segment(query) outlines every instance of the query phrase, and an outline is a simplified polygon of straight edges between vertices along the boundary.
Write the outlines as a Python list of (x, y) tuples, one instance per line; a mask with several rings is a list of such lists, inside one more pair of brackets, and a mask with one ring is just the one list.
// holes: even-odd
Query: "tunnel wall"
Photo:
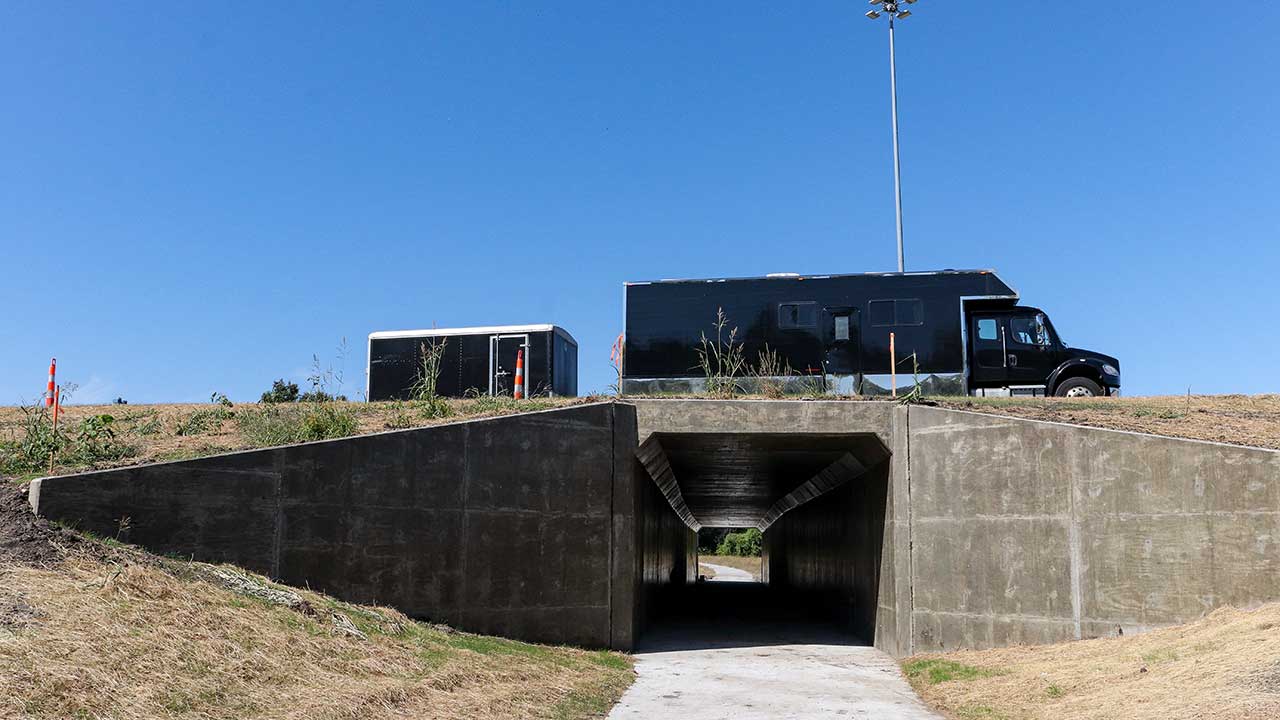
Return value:
[(913, 652), (1047, 642), (1102, 636), (1191, 621), (1222, 605), (1247, 606), (1280, 599), (1280, 452), (924, 407), (910, 408), (910, 546), (912, 573), (912, 648)]
[(637, 463), (637, 475), (645, 479), (640, 488), (642, 534), (639, 542), (640, 564), (636, 619), (636, 633), (642, 632), (668, 591), (696, 581), (697, 567), (697, 534), (687, 527), (672, 508), (655, 483), (649, 480), (646, 471)]
[[(634, 410), (626, 405), (598, 404), (177, 462), (42, 479), (31, 485), (32, 505), (39, 514), (164, 553), (237, 564), (296, 586), (308, 586), (350, 601), (393, 605), (411, 616), (443, 622), (468, 630), (540, 641), (630, 648), (637, 590), (636, 516), (639, 487), (631, 470), (636, 443)], [(122, 517), (129, 517), (128, 530), (120, 531)]]
[(766, 573), (763, 579), (776, 589), (796, 592), (798, 601), (822, 607), (833, 620), (868, 643), (874, 643), (879, 599), (879, 569), (886, 527), (885, 516), (890, 465), (886, 460), (870, 470), (863, 476), (785, 514), (764, 532)]

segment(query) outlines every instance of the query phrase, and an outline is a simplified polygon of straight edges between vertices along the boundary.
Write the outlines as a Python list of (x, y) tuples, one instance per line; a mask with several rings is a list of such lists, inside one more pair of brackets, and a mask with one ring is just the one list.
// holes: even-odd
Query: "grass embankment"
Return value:
[(910, 682), (928, 704), (958, 720), (1118, 720), (1164, 720), (1191, 718), (1210, 720), (1260, 720), (1280, 717), (1280, 602), (1253, 610), (1219, 609), (1197, 622), (1132, 636), (1079, 641), (1045, 646), (1027, 646), (916, 657), (902, 663)]
[(759, 580), (761, 576), (761, 557), (750, 557), (719, 555), (699, 555), (699, 574), (704, 575), (709, 579), (715, 578), (715, 571), (704, 564), (709, 563), (739, 569), (750, 573), (754, 579)]
[(633, 679), (630, 659), (624, 654), (531, 644), (458, 632), (446, 627), (414, 622), (391, 609), (350, 605), (310, 591), (281, 587), (237, 569), (157, 558), (128, 547), (87, 539), (33, 518), (25, 520), (10, 499), (0, 526), (0, 718), (375, 718), (586, 718), (604, 715)]
[[(186, 459), (228, 452), (385, 431), (429, 426), (449, 422), (540, 410), (587, 402), (590, 398), (525, 399), (480, 397), (469, 399), (437, 399), (430, 402), (388, 402), (366, 403), (340, 402), (188, 404), (65, 406), (56, 438), (52, 436), (48, 412), (40, 408), (0, 407), (0, 474), (23, 480), (45, 475), (144, 463)], [(53, 473), (48, 470), (49, 451), (56, 449)]]
[(1280, 394), (1237, 395), (1199, 395), (1099, 398), (934, 398), (937, 403), (944, 407), (1042, 420), (1273, 449), (1280, 449)]
[[(512, 399), (483, 397), (470, 399), (437, 399), (430, 402), (223, 404), (68, 406), (61, 420), (54, 474), (140, 463), (182, 459), (304, 441), (434, 425), (439, 423), (561, 407), (605, 398)], [(933, 398), (928, 401), (949, 408), (1276, 449), (1280, 449), (1280, 395), (1175, 396), (1095, 399), (1064, 398)], [(24, 480), (48, 474), (49, 424), (33, 422), (25, 408), (0, 406), (0, 474)], [(851, 401), (876, 401), (864, 398), (842, 398)]]

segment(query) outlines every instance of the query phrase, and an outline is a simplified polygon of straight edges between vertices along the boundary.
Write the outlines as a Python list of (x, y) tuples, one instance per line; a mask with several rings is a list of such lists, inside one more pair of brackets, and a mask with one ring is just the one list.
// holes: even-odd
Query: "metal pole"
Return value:
[(897, 246), (898, 272), (905, 272), (903, 237), (903, 219), (901, 189), (901, 180), (896, 81), (896, 57), (894, 41), (894, 23), (892, 13), (889, 18), (889, 38), (891, 81), (894, 170), (896, 214)]

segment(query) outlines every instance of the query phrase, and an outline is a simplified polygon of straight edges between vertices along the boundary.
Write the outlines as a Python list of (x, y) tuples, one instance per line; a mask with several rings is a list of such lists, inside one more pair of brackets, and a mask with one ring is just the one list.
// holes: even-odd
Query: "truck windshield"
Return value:
[(1066, 347), (1065, 341), (1063, 341), (1050, 320), (1045, 314), (1039, 312), (1038, 317), (1042, 324), (1046, 329), (1051, 343), (1056, 342), (1059, 346)]

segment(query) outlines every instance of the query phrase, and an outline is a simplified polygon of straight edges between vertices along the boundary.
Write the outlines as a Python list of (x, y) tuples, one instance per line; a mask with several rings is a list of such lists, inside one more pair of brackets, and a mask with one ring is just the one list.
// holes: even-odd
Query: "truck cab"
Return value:
[(1068, 347), (1060, 338), (1046, 313), (1035, 307), (1015, 306), (971, 311), (966, 314), (967, 360), (970, 392), (979, 395), (1050, 395), (1068, 397), (1096, 397), (1118, 395), (1120, 390), (1120, 370), (1117, 358), (1091, 351)]

